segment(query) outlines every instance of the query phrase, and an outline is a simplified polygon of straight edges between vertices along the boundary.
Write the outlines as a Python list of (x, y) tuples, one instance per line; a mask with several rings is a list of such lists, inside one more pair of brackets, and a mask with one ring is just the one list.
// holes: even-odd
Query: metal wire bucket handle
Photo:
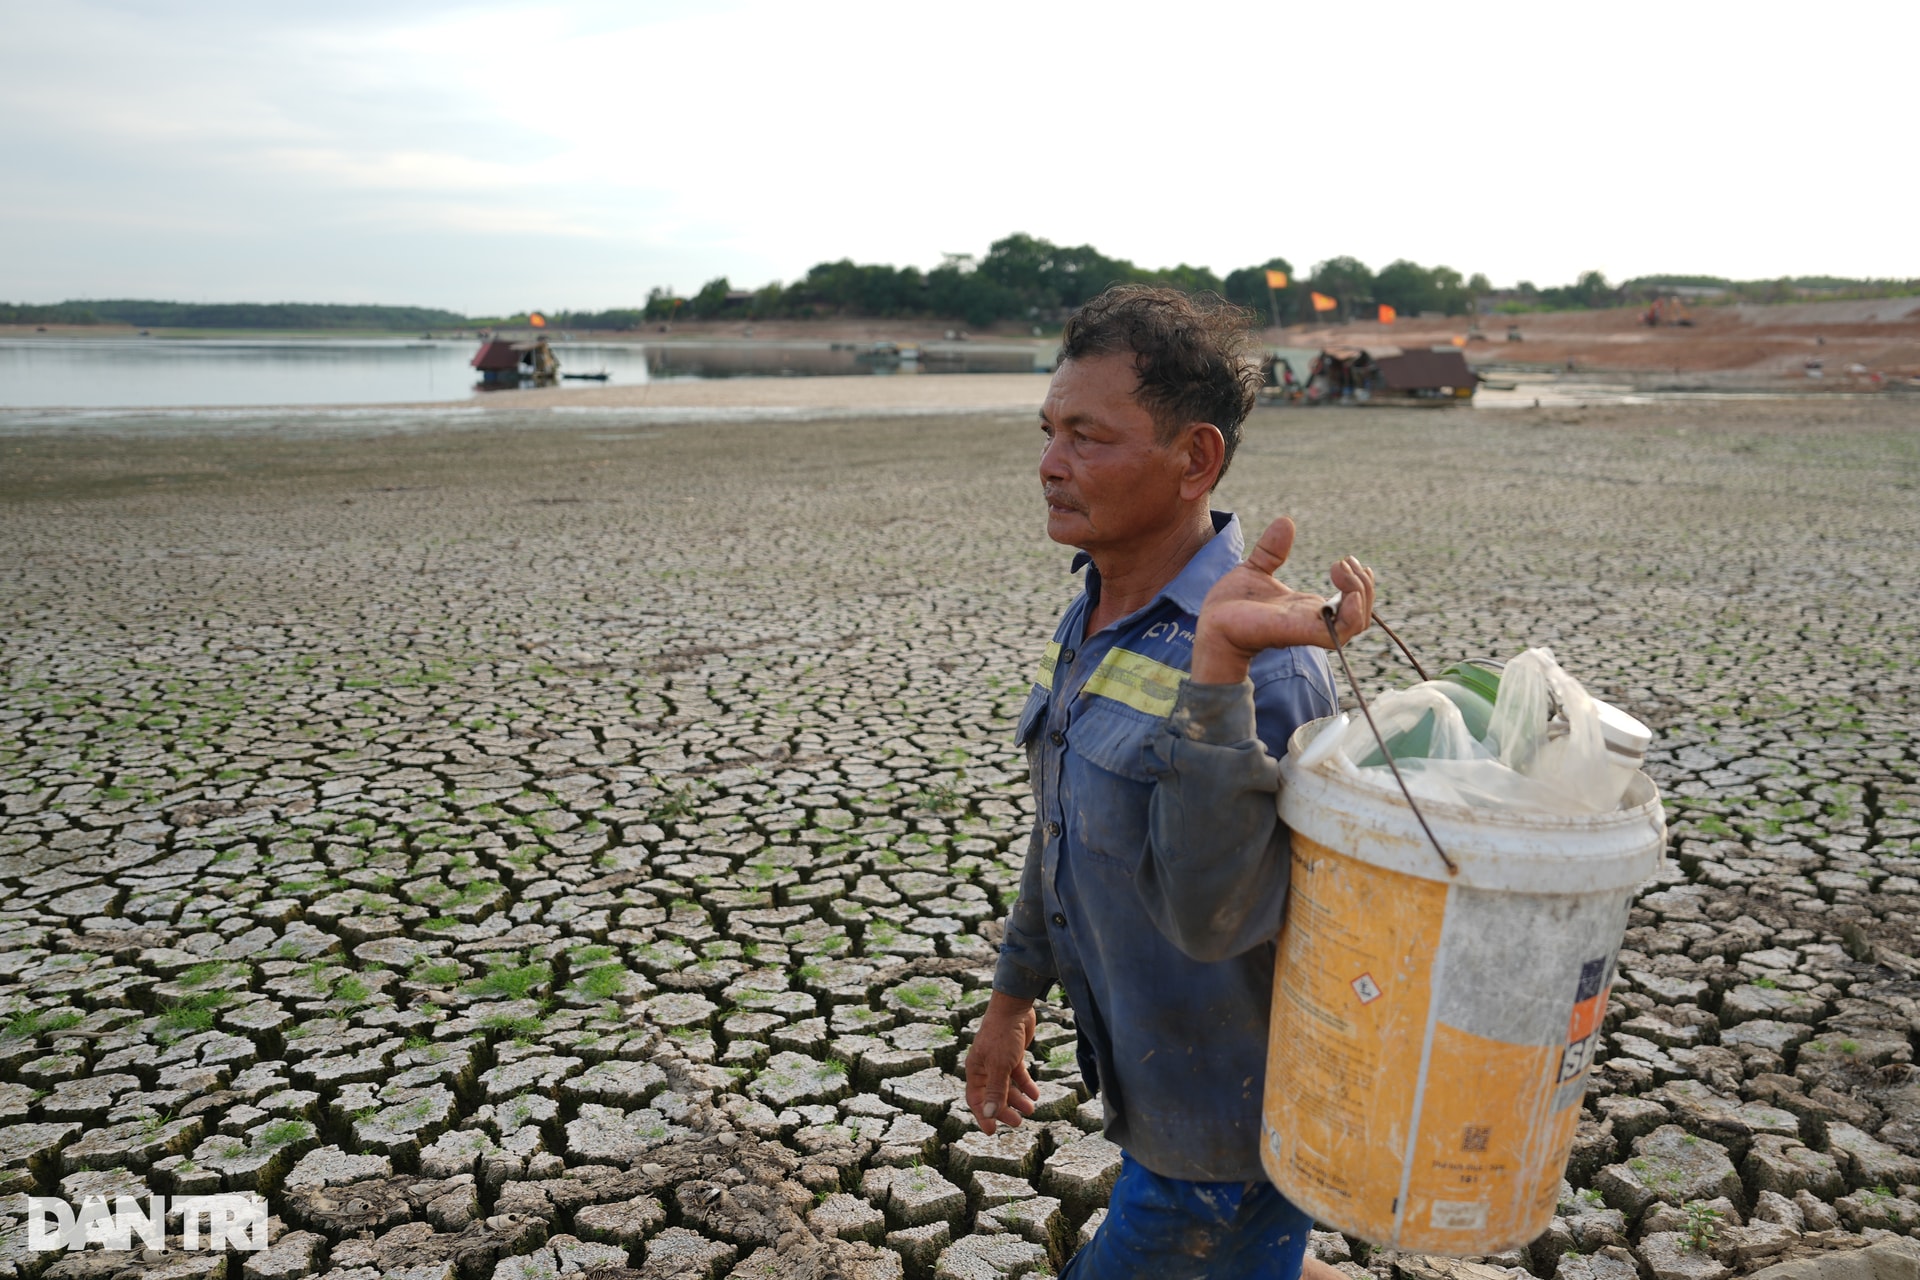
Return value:
[[(1347, 681), (1382, 754), (1415, 817), (1450, 875), (1459, 875), (1459, 867), (1443, 848), (1418, 806), (1385, 740), (1373, 718), (1366, 699), (1350, 667), (1337, 631), (1336, 617), (1344, 593), (1337, 591), (1322, 604), (1321, 615), (1334, 650), (1338, 657)], [(1428, 677), (1426, 671), (1398, 635), (1374, 611), (1370, 618), (1393, 640), (1424, 682)]]

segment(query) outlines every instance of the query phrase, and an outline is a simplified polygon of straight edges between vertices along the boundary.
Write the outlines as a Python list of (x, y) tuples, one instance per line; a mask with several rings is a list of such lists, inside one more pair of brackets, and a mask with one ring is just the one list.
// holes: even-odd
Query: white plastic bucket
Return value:
[(1451, 875), (1403, 797), (1374, 789), (1327, 767), (1303, 769), (1297, 759), (1328, 719), (1300, 727), (1281, 766), (1280, 814), (1292, 833), (1292, 883), (1276, 961), (1262, 1140), (1263, 1165), (1276, 1187), (1315, 1218), (1378, 1245), (1433, 1254), (1486, 1254), (1526, 1244), (1545, 1231), (1554, 1212), (1634, 890), (1659, 867), (1665, 844), (1664, 815), (1652, 781), (1638, 774), (1617, 811), (1575, 818), (1420, 801), (1420, 811), (1459, 870)]

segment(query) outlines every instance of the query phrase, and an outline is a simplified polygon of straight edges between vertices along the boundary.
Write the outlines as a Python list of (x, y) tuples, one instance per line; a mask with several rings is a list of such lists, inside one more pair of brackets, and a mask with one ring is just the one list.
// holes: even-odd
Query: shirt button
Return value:
[(1076, 651), (1072, 649), (1065, 649), (1061, 655), (1061, 660), (1066, 664), (1070, 665), (1075, 661)]
[(1056, 926), (1061, 927), (1065, 927), (1066, 923), (1066, 919), (1063, 913), (1056, 912), (1052, 916), (1052, 923)]
[(1046, 835), (1050, 838), (1055, 838), (1059, 836), (1061, 829), (1059, 823), (1050, 821), (1046, 824), (1045, 831)]
[(1054, 730), (1049, 733), (1049, 740), (1053, 746), (1061, 746), (1064, 742), (1064, 736), (1059, 730)]

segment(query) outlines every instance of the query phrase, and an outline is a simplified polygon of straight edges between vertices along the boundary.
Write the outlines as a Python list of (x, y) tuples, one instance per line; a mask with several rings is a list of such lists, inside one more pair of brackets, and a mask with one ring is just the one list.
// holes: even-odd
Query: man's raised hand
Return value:
[[(1236, 683), (1246, 678), (1253, 657), (1266, 649), (1305, 645), (1332, 647), (1321, 612), (1323, 596), (1293, 590), (1272, 577), (1290, 555), (1295, 529), (1291, 519), (1282, 516), (1266, 528), (1244, 559), (1219, 580), (1206, 597), (1198, 619), (1191, 676), (1198, 684)], [(1334, 564), (1329, 575), (1342, 596), (1335, 622), (1342, 645), (1366, 629), (1372, 616), (1373, 572), (1350, 556)]]

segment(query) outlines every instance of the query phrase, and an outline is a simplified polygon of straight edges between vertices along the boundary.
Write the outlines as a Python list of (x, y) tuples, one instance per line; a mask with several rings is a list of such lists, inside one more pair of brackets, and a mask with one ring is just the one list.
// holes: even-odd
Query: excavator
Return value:
[(1676, 295), (1655, 298), (1642, 314), (1641, 323), (1648, 327), (1672, 326), (1677, 327), (1693, 327), (1693, 321), (1681, 298)]

